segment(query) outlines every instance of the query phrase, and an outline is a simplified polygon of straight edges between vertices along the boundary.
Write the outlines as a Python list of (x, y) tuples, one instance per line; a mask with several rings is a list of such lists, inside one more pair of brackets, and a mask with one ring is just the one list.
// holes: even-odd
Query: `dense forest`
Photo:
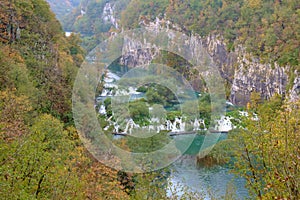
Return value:
[(79, 45), (79, 38), (75, 36), (66, 38), (61, 26), (45, 1), (41, 0), (31, 0), (27, 1), (0, 1), (0, 8), (0, 47), (0, 114), (1, 118), (0, 125), (0, 193), (1, 199), (102, 199), (106, 198), (115, 199), (124, 199), (128, 196), (117, 178), (117, 172), (95, 161), (84, 148), (80, 141), (72, 120), (71, 101), (72, 85), (78, 69), (85, 55), (84, 51)]
[[(122, 28), (126, 29), (139, 28), (141, 21), (154, 21), (157, 17), (169, 20), (174, 24), (178, 24), (188, 33), (196, 33), (203, 37), (209, 34), (219, 34), (224, 37), (228, 47), (228, 51), (233, 51), (237, 45), (244, 45), (248, 51), (259, 57), (262, 62), (277, 62), (281, 65), (299, 66), (300, 50), (299, 37), (300, 24), (299, 1), (295, 0), (282, 1), (278, 0), (269, 0), (265, 1), (257, 0), (240, 0), (236, 1), (224, 0), (202, 1), (194, 0), (185, 1), (179, 0), (161, 0), (157, 1), (137, 0), (121, 0), (110, 2), (115, 3), (114, 14), (120, 21)], [(62, 20), (65, 29), (72, 31), (95, 36), (99, 38), (109, 31), (116, 31), (112, 25), (96, 19), (101, 18), (101, 14), (104, 7), (108, 1), (81, 1), (86, 11), (86, 15), (80, 16), (80, 8), (76, 9)]]
[(276, 1), (272, 0), (264, 1), (257, 0), (245, 1), (241, 0), (237, 1), (218, 0), (210, 1), (200, 1), (194, 0), (186, 1), (176, 0), (172, 1), (164, 0), (152, 2), (148, 1), (133, 0), (124, 11), (122, 21), (125, 27), (133, 27), (137, 25), (141, 15), (150, 20), (163, 13), (172, 21), (185, 27), (187, 31), (196, 33), (205, 36), (214, 32), (223, 35), (229, 45), (229, 50), (233, 49), (235, 44), (242, 44), (246, 46), (249, 51), (261, 57), (266, 61), (278, 61), (280, 64), (299, 65), (299, 37), (300, 23), (299, 8), (300, 6), (298, 1)]
[[(263, 63), (278, 63), (291, 72), (300, 71), (300, 3), (296, 0), (238, 0), (234, 1), (228, 0), (159, 0), (155, 1), (141, 0), (120, 0), (114, 7), (114, 14), (119, 27), (104, 20), (97, 20), (102, 15), (103, 9), (108, 1), (102, 0), (63, 1), (63, 9), (56, 0), (49, 4), (43, 0), (0, 0), (0, 182), (0, 195), (2, 199), (181, 199), (174, 192), (174, 197), (168, 196), (165, 191), (164, 170), (145, 174), (132, 174), (114, 170), (97, 161), (84, 147), (75, 127), (72, 114), (72, 88), (77, 73), (88, 51), (109, 36), (111, 32), (119, 32), (123, 29), (131, 29), (141, 27), (140, 21), (147, 23), (158, 18), (163, 18), (181, 26), (187, 35), (196, 33), (203, 37), (212, 34), (221, 34), (227, 43), (228, 51), (234, 51), (238, 45), (242, 45)], [(208, 162), (231, 165), (232, 173), (245, 178), (250, 197), (254, 199), (300, 199), (300, 101), (293, 102), (278, 95), (268, 101), (262, 100), (258, 94), (252, 93), (250, 103), (244, 108), (251, 117), (240, 117), (235, 110), (227, 114), (234, 117), (236, 128), (229, 133), (227, 139), (217, 144), (215, 148), (208, 156), (201, 158), (199, 162)], [(198, 199), (203, 198), (185, 189), (180, 192), (183, 199)], [(120, 140), (120, 144), (123, 148), (149, 146), (147, 142), (137, 145), (136, 139), (127, 144)], [(133, 102), (131, 106), (132, 112), (142, 113), (145, 102), (140, 108), (135, 108)], [(168, 104), (169, 98), (157, 96), (163, 104)], [(64, 30), (81, 33), (66, 37)], [(61, 21), (62, 26), (50, 9), (51, 5)], [(155, 89), (150, 88), (147, 95), (152, 97)], [(252, 112), (259, 116), (259, 120), (253, 120)], [(167, 57), (168, 61), (175, 62), (171, 57)], [(159, 137), (154, 143), (162, 142)]]

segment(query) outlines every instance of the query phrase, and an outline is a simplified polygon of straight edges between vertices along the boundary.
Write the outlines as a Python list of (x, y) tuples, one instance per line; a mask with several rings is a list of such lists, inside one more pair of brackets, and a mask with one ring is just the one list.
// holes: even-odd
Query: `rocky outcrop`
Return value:
[(125, 65), (130, 67), (134, 67), (143, 65), (148, 64), (159, 54), (159, 50), (158, 47), (145, 41), (133, 40), (135, 39), (129, 38), (125, 38), (124, 43), (124, 45), (122, 51), (122, 55), (123, 55), (120, 60), (120, 65)]
[(105, 4), (102, 15), (102, 18), (105, 23), (112, 24), (117, 30), (119, 27), (117, 20), (115, 16), (115, 10), (114, 6), (115, 7), (113, 3), (108, 2), (108, 3)]
[(300, 98), (300, 78), (299, 74), (295, 71), (296, 77), (294, 80), (292, 90), (291, 88), (290, 95), (290, 99), (293, 100), (299, 100)]
[[(289, 66), (279, 66), (276, 62), (274, 65), (268, 64), (263, 64), (255, 57), (248, 53), (240, 46), (233, 52), (228, 52), (227, 47), (221, 35), (209, 35), (208, 37), (202, 38), (196, 34), (192, 34), (191, 39), (187, 42), (190, 47), (201, 45), (205, 48), (212, 58), (222, 77), (231, 87), (228, 99), (233, 103), (237, 105), (244, 105), (249, 101), (251, 93), (254, 92), (260, 93), (263, 99), (268, 99), (276, 93), (291, 98), (291, 100), (295, 100), (299, 98), (300, 82), (299, 75), (295, 73), (295, 78), (293, 86), (291, 90), (287, 92), (287, 85), (289, 81)], [(128, 65), (132, 67), (139, 65), (148, 63), (159, 54), (159, 50), (154, 46), (148, 45), (146, 49), (143, 43), (131, 41), (127, 43), (125, 53), (121, 60), (122, 64)], [(162, 26), (169, 28), (182, 30), (176, 26), (172, 26), (170, 22), (163, 20), (156, 19), (156, 21), (148, 23), (143, 22), (141, 24), (154, 30), (159, 31)], [(191, 54), (194, 54), (193, 50), (191, 50)]]
[(231, 90), (230, 100), (234, 103), (238, 105), (245, 105), (245, 103), (249, 102), (251, 93), (254, 92), (260, 93), (261, 97), (264, 99), (268, 99), (276, 93), (281, 95), (285, 95), (286, 91), (286, 87), (288, 79), (288, 76), (286, 72), (286, 68), (278, 66), (275, 62), (275, 68), (272, 68), (270, 64), (262, 64), (258, 62), (254, 61), (250, 61), (244, 57), (238, 57), (237, 67), (235, 71), (233, 82)]
[[(285, 96), (288, 91), (285, 90), (289, 79), (288, 75), (289, 67), (287, 66), (284, 67), (280, 66), (275, 62), (273, 66), (270, 64), (261, 64), (258, 59), (245, 51), (241, 45), (233, 52), (228, 52), (226, 45), (223, 41), (222, 37), (217, 35), (211, 35), (203, 39), (203, 43), (206, 47), (208, 52), (212, 57), (215, 63), (218, 67), (221, 75), (231, 86), (229, 100), (236, 105), (244, 105), (249, 102), (251, 93), (254, 92), (260, 93), (262, 99), (268, 99), (276, 93)], [(292, 100), (296, 99), (297, 94), (294, 91), (291, 97)]]
[[(249, 101), (251, 93), (255, 92), (260, 93), (263, 99), (268, 99), (276, 93), (284, 95), (292, 100), (299, 99), (299, 86), (300, 88), (299, 72), (290, 72), (291, 68), (287, 66), (280, 66), (277, 64), (263, 64), (255, 57), (248, 53), (240, 45), (231, 52), (227, 51), (227, 46), (221, 35), (209, 35), (204, 38), (196, 34), (191, 34), (190, 40), (186, 41), (190, 49), (190, 54), (194, 56), (195, 52), (193, 47), (203, 46), (212, 58), (222, 77), (225, 81), (227, 89), (227, 98), (233, 103), (239, 105), (244, 105)], [(123, 49), (123, 56), (120, 61), (122, 65), (133, 67), (149, 63), (160, 54), (160, 50), (155, 46), (150, 44), (145, 41), (141, 42), (128, 39)], [(106, 25), (108, 24), (120, 30), (118, 17), (120, 10), (117, 5), (117, 1), (112, 0), (103, 2), (103, 9), (100, 17)], [(169, 21), (164, 17), (161, 19), (157, 18), (153, 22), (141, 17), (140, 25), (158, 31), (163, 27), (168, 30), (174, 30), (187, 33), (187, 28), (179, 26)], [(195, 75), (190, 82), (198, 82), (199, 76)], [(190, 70), (192, 66), (182, 66)], [(84, 7), (84, 2), (80, 5)], [(194, 89), (199, 89), (199, 86)], [(193, 86), (198, 84), (192, 84)]]

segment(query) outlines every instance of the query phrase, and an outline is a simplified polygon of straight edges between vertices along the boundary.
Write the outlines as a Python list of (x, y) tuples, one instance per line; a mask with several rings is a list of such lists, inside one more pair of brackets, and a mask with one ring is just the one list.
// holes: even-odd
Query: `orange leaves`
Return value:
[(252, 8), (259, 8), (261, 5), (261, 0), (249, 0), (248, 3), (249, 7)]
[(26, 133), (27, 132), (25, 124), (25, 118), (27, 113), (32, 109), (29, 102), (28, 97), (24, 96), (16, 96), (14, 91), (5, 90), (0, 92), (0, 116), (1, 120), (0, 123), (0, 130), (1, 138), (5, 140), (12, 140)]
[(88, 167), (87, 171), (84, 175), (83, 180), (86, 181), (86, 197), (89, 199), (128, 199), (128, 198), (127, 194), (123, 191), (119, 181), (118, 182), (117, 175), (117, 171), (111, 168), (107, 167), (101, 163), (96, 161), (92, 161), (91, 165), (86, 167)]

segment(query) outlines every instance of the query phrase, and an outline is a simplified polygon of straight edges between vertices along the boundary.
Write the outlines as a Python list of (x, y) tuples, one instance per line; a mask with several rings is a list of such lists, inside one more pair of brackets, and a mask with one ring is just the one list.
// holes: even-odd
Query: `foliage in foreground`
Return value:
[(233, 171), (240, 176), (244, 177), (247, 181), (247, 186), (250, 190), (251, 196), (261, 199), (300, 199), (300, 172), (299, 168), (300, 164), (300, 126), (299, 122), (300, 118), (300, 102), (290, 103), (292, 102), (281, 104), (281, 99), (276, 97), (269, 102), (252, 107), (258, 114), (260, 120), (254, 120), (249, 117), (244, 119), (245, 127), (232, 136), (236, 145), (235, 154), (235, 162)]
[(127, 199), (128, 195), (124, 192), (117, 178), (117, 172), (92, 159), (83, 146), (73, 125), (71, 110), (71, 100), (72, 86), (77, 70), (83, 59), (84, 53), (78, 44), (79, 38), (75, 36), (66, 38), (59, 23), (51, 12), (47, 3), (42, 0), (30, 0), (26, 1), (0, 1), (0, 117), (0, 193), (1, 199), (102, 199), (106, 198), (117, 199)]

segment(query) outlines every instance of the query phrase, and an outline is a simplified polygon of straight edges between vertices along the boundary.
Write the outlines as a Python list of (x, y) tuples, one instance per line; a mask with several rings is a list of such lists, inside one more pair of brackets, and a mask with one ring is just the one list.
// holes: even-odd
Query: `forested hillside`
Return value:
[(107, 1), (99, 0), (101, 1), (89, 0), (82, 0), (81, 5), (68, 14), (61, 20), (63, 27), (67, 31), (69, 31), (77, 33), (81, 33), (83, 39), (82, 44), (88, 51), (94, 48), (98, 44), (105, 39), (109, 37), (110, 33), (113, 32), (120, 31), (121, 27), (119, 25), (122, 11), (128, 6), (130, 0)]
[[(184, 32), (185, 34), (194, 36), (200, 39), (214, 60), (220, 72), (226, 83), (227, 99), (237, 105), (246, 105), (252, 92), (260, 93), (262, 99), (269, 99), (276, 93), (292, 99), (298, 98), (300, 90), (299, 68), (300, 50), (300, 10), (300, 2), (295, 0), (283, 1), (271, 0), (263, 1), (257, 0), (249, 1), (243, 0), (233, 1), (221, 0), (207, 1), (203, 0), (199, 1), (163, 0), (156, 1), (136, 0), (120, 0), (100, 1), (82, 1), (82, 6), (76, 9), (62, 20), (63, 27), (69, 31), (81, 33), (82, 39), (82, 45), (88, 52), (112, 34), (141, 27), (148, 27), (153, 25), (167, 27)], [(249, 71), (246, 77), (243, 71)], [(80, 13), (83, 8), (85, 13)]]
[[(280, 1), (269, 0), (265, 1), (256, 0), (246, 1), (242, 0), (234, 1), (223, 0), (203, 1), (192, 0), (188, 1), (174, 0), (170, 1), (166, 0), (151, 2), (147, 1), (133, 0), (126, 10), (124, 11), (122, 21), (125, 27), (132, 27), (137, 25), (137, 20), (141, 17), (140, 13), (150, 20), (162, 13), (165, 13), (168, 19), (185, 27), (187, 31), (192, 31), (198, 33), (203, 36), (213, 33), (222, 34), (228, 42), (230, 51), (236, 44), (242, 44), (246, 46), (248, 50), (261, 57), (267, 62), (271, 61), (277, 61), (281, 64), (299, 65), (299, 50), (300, 46), (299, 42), (300, 18), (300, 4), (298, 0)], [(150, 7), (150, 9), (139, 12), (140, 9)]]
[(68, 14), (74, 9), (80, 5), (81, 0), (47, 0), (51, 8), (56, 15), (58, 19), (61, 19)]
[(98, 1), (85, 1), (85, 7), (86, 15), (80, 17), (80, 12), (78, 9), (63, 20), (63, 23), (67, 30), (71, 30), (87, 34), (96, 34), (109, 31), (110, 27), (109, 25), (104, 26), (101, 20), (102, 11), (105, 3), (110, 2), (114, 8), (114, 15), (120, 22), (122, 27), (127, 29), (140, 27), (141, 20), (155, 21), (156, 17), (163, 18), (181, 26), (188, 32), (194, 32), (206, 37), (209, 34), (220, 34), (224, 37), (228, 47), (228, 51), (232, 51), (238, 45), (244, 45), (248, 51), (261, 58), (262, 62), (272, 62), (276, 61), (281, 65), (299, 66), (300, 52), (300, 32), (300, 5), (299, 1), (295, 0), (282, 1), (278, 0), (269, 0), (265, 1), (257, 0), (240, 0), (236, 1), (224, 0), (215, 0), (211, 1), (201, 0), (191, 0), (187, 1), (179, 0), (161, 0), (157, 1), (137, 0), (106, 1), (102, 0)]
[(71, 99), (72, 85), (76, 74), (85, 54), (79, 45), (79, 38), (75, 36), (66, 38), (60, 25), (46, 2), (42, 0), (30, 0), (26, 1), (0, 1), (0, 132), (0, 199), (103, 199), (107, 197), (117, 199), (126, 199), (126, 193), (122, 191), (117, 178), (117, 172), (112, 170), (93, 160), (83, 147), (74, 128), (71, 110)]
[[(213, 162), (223, 160), (235, 160), (233, 170), (237, 174), (245, 178), (252, 198), (265, 199), (299, 199), (299, 191), (299, 100), (293, 103), (289, 102), (288, 90), (294, 89), (295, 96), (299, 96), (300, 88), (299, 84), (300, 62), (300, 2), (296, 0), (238, 0), (234, 1), (228, 0), (158, 0), (154, 1), (142, 0), (101, 1), (85, 1), (85, 15), (81, 14), (78, 9), (63, 20), (63, 24), (66, 30), (83, 33), (83, 46), (90, 51), (95, 45), (109, 36), (112, 31), (118, 33), (124, 30), (133, 29), (146, 26), (157, 21), (161, 23), (171, 23), (175, 27), (180, 27), (187, 35), (199, 35), (203, 38), (211, 41), (215, 40), (214, 46), (220, 46), (213, 50), (217, 61), (223, 60), (220, 67), (223, 72), (223, 77), (227, 82), (229, 89), (233, 86), (243, 92), (236, 94), (245, 100), (244, 106), (247, 102), (247, 112), (258, 114), (259, 120), (253, 120), (252, 116), (239, 118), (234, 112), (229, 114), (235, 117), (234, 121), (238, 128), (228, 135), (229, 139), (222, 142), (212, 152), (203, 162), (211, 159)], [(119, 25), (118, 29), (112, 24), (104, 20), (103, 14), (106, 3), (110, 3), (113, 12), (109, 14), (115, 17)], [(177, 62), (176, 58), (168, 56), (163, 59), (172, 62), (171, 66), (181, 68), (186, 65)], [(226, 63), (234, 52), (240, 61)], [(279, 96), (274, 92), (266, 98), (266, 91), (278, 89)], [(223, 52), (221, 46), (225, 43), (227, 53)], [(273, 88), (268, 85), (280, 85)]]
[[(300, 66), (300, 4), (299, 0), (158, 0), (25, 0), (0, 0), (0, 199), (176, 199), (200, 199), (204, 197), (169, 181), (172, 177), (168, 168), (149, 173), (137, 174), (127, 173), (110, 168), (97, 161), (86, 149), (74, 124), (72, 112), (72, 90), (76, 75), (88, 52), (105, 39), (114, 34), (152, 24), (167, 23), (180, 28), (185, 34), (199, 36), (198, 44), (202, 43), (214, 53), (214, 61), (222, 61), (217, 66), (225, 81), (228, 99), (232, 95), (241, 96), (246, 106), (240, 108), (246, 115), (241, 117), (234, 104), (227, 114), (236, 126), (210, 154), (204, 157), (199, 157), (198, 161), (214, 165), (226, 163), (239, 177), (243, 177), (249, 190), (250, 198), (267, 199), (300, 199), (300, 193), (300, 126), (299, 120)], [(149, 117), (148, 105), (155, 106), (159, 112), (174, 103), (175, 95), (165, 88), (148, 85), (137, 89), (145, 92), (146, 99), (130, 102), (129, 107), (131, 118), (142, 126)], [(158, 145), (163, 145), (170, 140), (168, 132), (163, 132), (150, 140), (132, 137), (127, 140), (116, 140), (114, 144), (125, 150), (136, 152), (150, 152)], [(162, 52), (153, 62), (163, 62), (188, 78), (199, 79), (184, 60), (168, 52)], [(109, 127), (104, 133), (112, 137), (113, 127), (109, 125), (106, 118), (113, 118), (112, 102), (109, 98), (103, 102), (108, 114), (101, 116), (97, 113), (102, 128)], [(200, 117), (210, 118), (211, 107), (209, 94), (197, 93), (203, 96), (198, 101)], [(172, 122), (182, 113), (174, 111), (168, 117)], [(290, 101), (287, 90), (294, 89), (294, 102)], [(88, 125), (89, 115), (82, 108), (82, 115)], [(196, 109), (188, 102), (184, 105), (193, 113)], [(228, 189), (225, 196), (229, 200), (234, 192)], [(64, 30), (79, 33), (66, 37)], [(232, 93), (232, 87), (245, 93)], [(57, 14), (51, 12), (50, 6)]]

